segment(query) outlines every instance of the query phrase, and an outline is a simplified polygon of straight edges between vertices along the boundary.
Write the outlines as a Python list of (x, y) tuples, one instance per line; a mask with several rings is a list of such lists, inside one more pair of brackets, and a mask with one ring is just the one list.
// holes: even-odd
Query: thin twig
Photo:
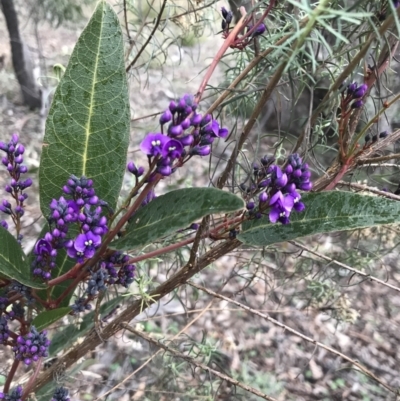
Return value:
[(360, 191), (365, 191), (373, 193), (391, 199), (395, 200), (400, 201), (400, 196), (389, 192), (384, 191), (365, 185), (354, 183), (347, 182), (343, 181), (339, 181), (337, 185), (344, 187), (348, 187), (359, 190)]
[(400, 153), (397, 153), (393, 154), (371, 158), (361, 159), (358, 162), (359, 165), (363, 165), (373, 163), (377, 163), (381, 161), (385, 161), (393, 159), (400, 159)]
[(123, 0), (123, 8), (124, 14), (125, 26), (127, 34), (129, 44), (131, 44), (131, 38), (128, 24), (127, 11), (127, 7), (126, 0)]
[[(112, 388), (105, 393), (101, 395), (93, 401), (98, 401), (105, 397), (125, 383), (134, 376), (152, 361), (155, 357), (161, 353), (161, 349), (156, 352), (140, 365), (137, 369)], [(214, 301), (213, 299), (205, 308), (200, 311), (200, 313), (187, 324), (186, 324), (184, 328), (179, 331), (171, 340), (172, 341), (176, 339), (184, 333), (189, 328), (202, 316), (210, 309)]]
[(277, 401), (276, 399), (269, 396), (261, 392), (256, 389), (245, 384), (244, 383), (234, 379), (229, 376), (209, 367), (200, 362), (198, 362), (193, 358), (178, 351), (173, 348), (166, 345), (160, 341), (156, 340), (142, 332), (137, 331), (132, 328), (127, 324), (122, 325), (129, 331), (134, 334), (142, 338), (148, 342), (171, 354), (176, 357), (180, 358), (197, 367), (221, 379), (226, 381), (235, 386), (240, 387), (249, 392), (255, 395), (268, 401)]
[(337, 265), (360, 276), (364, 277), (369, 280), (385, 286), (398, 292), (400, 292), (400, 288), (386, 282), (359, 270), (345, 264), (334, 259), (324, 255), (311, 249), (296, 241), (290, 241), (288, 242), (303, 250), (321, 258), (329, 262)]
[(164, 0), (157, 17), (157, 19), (152, 31), (143, 45), (139, 51), (136, 56), (132, 61), (126, 68), (126, 74), (130, 70), (139, 58), (142, 53), (145, 49), (155, 33), (160, 23), (161, 17), (167, 3), (167, 0)]
[(388, 390), (394, 394), (399, 395), (400, 393), (398, 390), (390, 386), (384, 382), (373, 373), (360, 363), (337, 350), (326, 345), (312, 338), (307, 336), (296, 330), (274, 319), (269, 316), (247, 306), (239, 302), (226, 297), (206, 288), (189, 281), (188, 280), (188, 284), (195, 288), (205, 292), (213, 296), (234, 304), (238, 306), (251, 313), (263, 318), (268, 321), (284, 330), (301, 338), (306, 341), (342, 358), (358, 368), (365, 374), (374, 380)]

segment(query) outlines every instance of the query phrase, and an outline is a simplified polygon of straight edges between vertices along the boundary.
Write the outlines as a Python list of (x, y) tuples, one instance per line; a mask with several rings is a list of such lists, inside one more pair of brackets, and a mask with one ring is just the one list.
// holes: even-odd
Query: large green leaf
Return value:
[[(59, 331), (52, 337), (49, 352), (52, 357), (62, 350), (66, 350), (80, 337), (84, 337), (94, 325), (94, 319), (95, 315), (94, 311), (92, 311), (83, 316), (82, 321), (79, 326), (77, 323), (72, 322)], [(113, 299), (104, 303), (100, 307), (100, 317), (103, 317), (115, 309), (124, 299), (122, 296), (118, 296)]]
[(21, 246), (17, 241), (7, 230), (0, 226), (0, 277), (15, 280), (31, 288), (43, 288), (46, 286), (32, 280), (31, 279), (30, 266), (24, 253), (21, 248)]
[(314, 234), (355, 229), (400, 222), (400, 202), (373, 196), (361, 195), (349, 192), (339, 191), (306, 194), (302, 197), (302, 201), (306, 206), (306, 210), (301, 213), (292, 212), (290, 224), (286, 225), (278, 224), (270, 224), (268, 216), (244, 223), (242, 232), (238, 235), (238, 239), (247, 244), (259, 246), (264, 246)]
[(129, 134), (130, 112), (126, 76), (124, 67), (123, 38), (118, 18), (111, 7), (105, 1), (101, 1), (79, 39), (72, 54), (64, 75), (57, 87), (47, 120), (39, 173), (41, 211), (48, 216), (50, 200), (60, 197), (62, 188), (71, 173), (79, 177), (83, 175), (92, 179), (98, 196), (114, 207), (121, 187), (125, 168)]
[(195, 220), (207, 215), (234, 211), (244, 207), (244, 201), (233, 194), (213, 188), (187, 188), (172, 191), (153, 200), (147, 205), (139, 210), (133, 217), (131, 222), (128, 226), (125, 235), (111, 244), (111, 248), (121, 250), (127, 250), (148, 244), (179, 229), (185, 228)]
[(45, 311), (39, 314), (33, 319), (32, 324), (39, 331), (41, 331), (53, 323), (57, 321), (71, 312), (73, 310), (69, 307), (62, 307), (64, 308), (52, 309), (54, 310)]

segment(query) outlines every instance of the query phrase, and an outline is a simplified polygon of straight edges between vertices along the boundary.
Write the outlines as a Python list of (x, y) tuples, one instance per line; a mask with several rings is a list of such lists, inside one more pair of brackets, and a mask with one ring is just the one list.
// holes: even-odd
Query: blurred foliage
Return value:
[(56, 28), (63, 24), (63, 23), (70, 22), (76, 23), (83, 19), (85, 6), (95, 4), (96, 0), (21, 0), (17, 0), (17, 6), (30, 9), (28, 15), (36, 21), (46, 21)]

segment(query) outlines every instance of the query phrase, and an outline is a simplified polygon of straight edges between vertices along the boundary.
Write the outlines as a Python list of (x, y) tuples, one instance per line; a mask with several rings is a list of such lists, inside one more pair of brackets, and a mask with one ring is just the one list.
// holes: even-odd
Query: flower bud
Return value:
[(365, 84), (362, 84), (354, 91), (353, 96), (354, 99), (362, 98), (365, 94), (368, 88), (369, 87)]
[(172, 119), (172, 114), (170, 110), (168, 108), (161, 116), (159, 120), (160, 125), (163, 125), (171, 121)]

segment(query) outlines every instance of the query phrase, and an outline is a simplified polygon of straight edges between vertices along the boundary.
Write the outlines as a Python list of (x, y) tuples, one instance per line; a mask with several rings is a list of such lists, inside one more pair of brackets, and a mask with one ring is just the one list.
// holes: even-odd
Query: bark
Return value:
[(13, 0), (0, 0), (0, 5), (6, 21), (7, 28), (9, 33), (13, 67), (22, 92), (23, 100), (24, 104), (28, 106), (32, 109), (37, 108), (41, 106), (41, 99), (39, 91), (35, 83), (32, 72), (29, 70), (27, 56), (27, 52), (24, 51), (24, 45), (19, 31), (18, 18)]

